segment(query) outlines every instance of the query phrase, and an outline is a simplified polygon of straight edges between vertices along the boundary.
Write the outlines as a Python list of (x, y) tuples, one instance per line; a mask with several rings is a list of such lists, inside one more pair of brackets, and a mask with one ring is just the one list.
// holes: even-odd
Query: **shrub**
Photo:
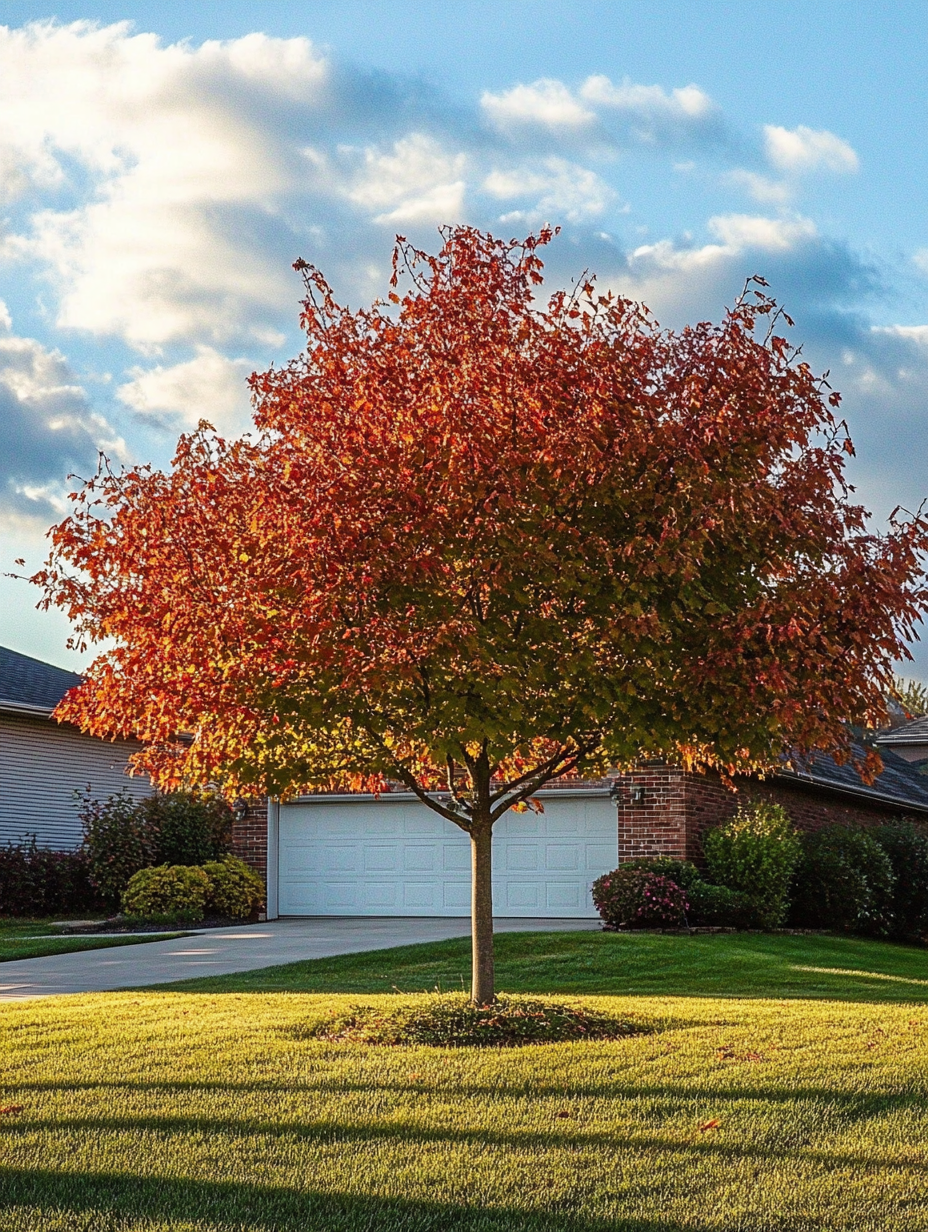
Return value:
[(206, 863), (203, 867), (209, 879), (210, 887), (207, 904), (218, 915), (238, 919), (247, 919), (263, 905), (265, 893), (264, 883), (258, 875), (242, 861), (232, 856), (227, 856), (221, 860)]
[(204, 869), (198, 867), (162, 865), (141, 870), (131, 877), (122, 896), (123, 911), (128, 915), (145, 918), (197, 921), (202, 919), (210, 889), (210, 879)]
[(592, 892), (594, 904), (605, 923), (611, 927), (645, 928), (650, 927), (674, 927), (682, 924), (687, 906), (686, 896), (681, 888), (668, 878), (648, 871), (644, 868), (624, 866), (599, 878), (593, 883)]
[(220, 797), (208, 792), (178, 791), (172, 793), (155, 795), (140, 802), (138, 806), (139, 817), (155, 836), (156, 862), (174, 865), (200, 865), (220, 858), (230, 850), (232, 813), (228, 804)]
[(755, 916), (751, 899), (745, 893), (697, 879), (687, 889), (688, 907), (687, 918), (688, 924), (700, 926), (743, 928), (751, 927)]
[(543, 999), (501, 994), (491, 1007), (474, 1007), (464, 993), (438, 993), (378, 1006), (350, 1006), (312, 1024), (289, 1029), (288, 1034), (331, 1041), (394, 1046), (403, 1045), (502, 1047), (530, 1044), (619, 1038), (650, 1030), (649, 1026), (578, 1005)]
[(0, 847), (0, 915), (23, 916), (63, 915), (98, 910), (101, 904), (98, 894), (90, 883), (88, 862), (82, 851), (55, 851), (38, 847), (35, 836), (30, 836), (27, 842)]
[(115, 906), (130, 879), (136, 872), (157, 862), (156, 836), (138, 810), (138, 803), (125, 788), (101, 801), (92, 798), (89, 789), (82, 798), (79, 813), (84, 832), (83, 848), (88, 862), (91, 882), (109, 906)]
[(701, 879), (699, 869), (689, 861), (666, 857), (641, 857), (623, 862), (621, 869), (641, 869), (668, 878), (679, 886), (689, 896), (690, 886)]
[(907, 822), (899, 821), (875, 829), (871, 835), (881, 847), (890, 861), (894, 877), (892, 933), (902, 939), (924, 938), (928, 932), (928, 834)]
[(94, 800), (88, 792), (84, 795), (79, 812), (84, 830), (84, 849), (89, 863), (91, 880), (106, 902), (115, 907), (132, 876), (142, 869), (163, 864), (194, 865), (221, 857), (228, 849), (231, 830), (231, 811), (225, 801), (206, 793), (180, 792), (134, 800), (124, 789), (102, 801)]
[(803, 837), (803, 853), (797, 872), (792, 917), (798, 925), (882, 935), (891, 930), (894, 877), (889, 857), (873, 837), (862, 830), (838, 825), (834, 825)]
[(782, 807), (758, 802), (746, 807), (742, 806), (728, 823), (710, 831), (704, 836), (703, 845), (707, 867), (712, 881), (749, 896), (757, 923), (763, 928), (774, 928), (781, 924), (787, 912), (790, 883), (802, 851), (799, 837)]

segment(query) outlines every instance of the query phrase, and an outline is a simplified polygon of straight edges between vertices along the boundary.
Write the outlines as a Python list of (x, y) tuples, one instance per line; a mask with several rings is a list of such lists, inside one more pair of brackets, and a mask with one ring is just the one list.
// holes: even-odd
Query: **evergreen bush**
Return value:
[(707, 832), (702, 841), (707, 867), (712, 882), (747, 895), (757, 924), (761, 928), (775, 928), (782, 923), (788, 910), (790, 884), (802, 851), (800, 840), (784, 809), (778, 805), (756, 802), (739, 808), (734, 817), (724, 825)]
[(209, 862), (202, 866), (211, 883), (206, 905), (218, 915), (235, 919), (246, 919), (255, 914), (264, 904), (265, 887), (261, 878), (241, 860), (232, 856), (226, 856), (222, 860)]
[(797, 871), (792, 912), (792, 920), (800, 926), (848, 931), (878, 936), (887, 934), (893, 930), (893, 897), (895, 880), (890, 858), (873, 836), (860, 829), (839, 825), (833, 825), (803, 836), (802, 855)]
[(147, 919), (195, 922), (202, 919), (210, 890), (210, 879), (204, 869), (199, 867), (162, 865), (141, 870), (131, 877), (122, 896), (122, 908), (126, 915)]
[(894, 877), (892, 934), (900, 939), (922, 939), (928, 936), (928, 833), (906, 821), (897, 821), (875, 829), (871, 834), (890, 860)]

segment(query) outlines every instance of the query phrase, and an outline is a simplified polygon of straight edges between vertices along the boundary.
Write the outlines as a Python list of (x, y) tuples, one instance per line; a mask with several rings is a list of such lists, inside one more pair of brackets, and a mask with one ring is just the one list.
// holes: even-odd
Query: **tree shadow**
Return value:
[(588, 1218), (576, 1212), (577, 1200), (553, 1202), (551, 1211), (529, 1212), (512, 1207), (485, 1207), (478, 1202), (458, 1204), (248, 1184), (158, 1177), (133, 1177), (104, 1173), (69, 1174), (39, 1169), (0, 1169), (0, 1211), (11, 1212), (26, 1206), (60, 1218), (84, 1217), (72, 1226), (103, 1232), (117, 1232), (131, 1220), (162, 1221), (166, 1226), (193, 1221), (273, 1232), (685, 1232), (708, 1232), (713, 1225), (687, 1220), (685, 1225), (661, 1218)]

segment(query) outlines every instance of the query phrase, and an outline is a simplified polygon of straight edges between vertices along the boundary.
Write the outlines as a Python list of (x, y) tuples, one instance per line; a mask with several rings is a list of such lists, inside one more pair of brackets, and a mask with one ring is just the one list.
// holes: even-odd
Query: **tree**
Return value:
[(54, 530), (50, 562), (34, 579), (76, 624), (78, 640), (111, 642), (57, 713), (96, 735), (138, 735), (147, 745), (136, 763), (164, 786), (217, 782), (228, 794), (402, 786), (470, 836), (473, 860), (473, 999), (483, 1005), (493, 998), (491, 827), (507, 809), (538, 808), (533, 795), (550, 779), (658, 757), (729, 774), (770, 770), (792, 749), (847, 751), (846, 722), (874, 722), (926, 596), (920, 565), (928, 530), (919, 516), (894, 516), (885, 534), (871, 533), (842, 476), (850, 443), (832, 411), (839, 399), (775, 330), (784, 318), (757, 280), (720, 322), (666, 332), (636, 303), (597, 292), (591, 280), (538, 304), (543, 234), (510, 244), (465, 227), (447, 230), (437, 257), (397, 240), (393, 284), (410, 279), (408, 292), (357, 312), (338, 305), (320, 272), (304, 263), (306, 352), (283, 367), (251, 377), (258, 436), (227, 444), (205, 424), (181, 441), (168, 474), (142, 467), (116, 474), (106, 464), (75, 496), (75, 512)]
[(891, 688), (891, 698), (900, 704), (905, 712), (907, 718), (921, 717), (928, 713), (928, 687), (918, 681), (901, 677), (896, 677)]

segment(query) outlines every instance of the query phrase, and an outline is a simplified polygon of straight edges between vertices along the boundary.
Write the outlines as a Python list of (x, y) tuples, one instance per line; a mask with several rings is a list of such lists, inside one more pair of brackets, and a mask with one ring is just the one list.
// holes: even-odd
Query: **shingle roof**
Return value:
[(14, 709), (27, 709), (50, 712), (70, 689), (80, 684), (83, 678), (77, 674), (19, 653), (4, 647), (0, 647), (0, 708), (7, 706)]
[(928, 716), (923, 716), (880, 734), (875, 741), (881, 747), (895, 744), (904, 745), (928, 743)]
[[(872, 785), (865, 784), (851, 763), (839, 765), (828, 755), (817, 752), (795, 765), (794, 769), (781, 772), (779, 777), (808, 784), (826, 790), (831, 790), (897, 805), (905, 809), (928, 813), (928, 777), (920, 775), (915, 767), (888, 748), (880, 747), (880, 755), (885, 768)], [(862, 745), (854, 743), (852, 747), (855, 756), (862, 760), (867, 750)]]

